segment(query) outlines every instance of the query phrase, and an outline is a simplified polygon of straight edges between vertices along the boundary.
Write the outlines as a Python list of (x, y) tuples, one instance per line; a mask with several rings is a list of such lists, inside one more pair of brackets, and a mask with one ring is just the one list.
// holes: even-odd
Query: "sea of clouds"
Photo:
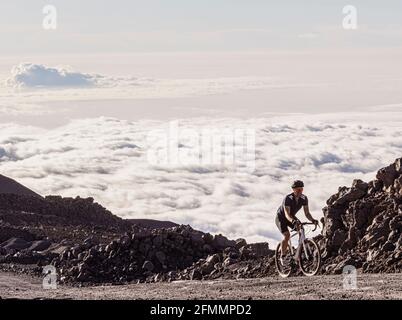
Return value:
[[(153, 131), (168, 132), (171, 122), (145, 120), (131, 122), (114, 118), (98, 118), (74, 120), (64, 126), (52, 129), (45, 129), (14, 124), (0, 124), (0, 173), (12, 177), (43, 195), (58, 194), (65, 196), (90, 196), (116, 214), (123, 217), (169, 220), (190, 225), (200, 230), (224, 234), (232, 238), (243, 237), (250, 241), (268, 241), (274, 244), (280, 237), (274, 222), (275, 213), (284, 196), (291, 191), (289, 186), (294, 179), (305, 180), (305, 192), (310, 201), (310, 209), (315, 217), (320, 218), (327, 198), (338, 190), (339, 186), (351, 184), (353, 179), (358, 178), (368, 181), (374, 179), (376, 171), (402, 155), (402, 119), (399, 113), (387, 113), (388, 121), (382, 121), (380, 116), (364, 114), (355, 115), (354, 120), (346, 121), (347, 115), (333, 116), (284, 115), (259, 119), (204, 118), (178, 120), (179, 130), (190, 129), (194, 132), (207, 132), (211, 130), (226, 132), (239, 128), (251, 129), (255, 134), (255, 168), (243, 170), (231, 165), (211, 163), (174, 163), (156, 164), (149, 161), (150, 142), (149, 137)], [(179, 135), (178, 148), (190, 150), (198, 147), (183, 135)]]
[[(291, 191), (289, 186), (294, 179), (303, 179), (306, 185), (305, 192), (310, 200), (310, 208), (314, 216), (319, 218), (326, 200), (339, 186), (351, 184), (353, 179), (360, 178), (367, 181), (373, 179), (376, 171), (402, 155), (402, 116), (400, 103), (381, 107), (369, 108), (363, 113), (346, 113), (315, 115), (291, 114), (267, 114), (262, 118), (241, 119), (216, 117), (181, 119), (174, 123), (180, 133), (176, 141), (170, 138), (171, 122), (151, 120), (130, 121), (104, 117), (72, 120), (66, 125), (48, 129), (11, 123), (0, 123), (0, 173), (18, 180), (42, 195), (55, 194), (70, 196), (92, 197), (117, 215), (128, 218), (145, 218), (167, 220), (187, 224), (204, 231), (224, 234), (232, 238), (244, 237), (249, 241), (268, 241), (273, 244), (281, 238), (274, 223), (275, 213), (284, 196)], [(39, 64), (23, 63), (13, 67), (11, 74), (0, 84), (0, 113), (38, 116), (51, 113), (56, 117), (62, 111), (43, 102), (61, 101), (174, 98), (201, 96), (265, 88), (283, 88), (315, 85), (292, 83), (266, 77), (247, 77), (180, 79), (139, 78), (131, 76), (114, 77), (80, 72), (64, 67), (51, 67)], [(201, 142), (218, 136), (237, 132), (251, 132), (253, 148), (245, 150), (237, 148), (235, 161), (230, 163), (216, 159), (227, 159), (228, 154), (224, 144), (215, 151), (215, 161), (196, 161), (198, 157), (183, 157), (183, 155), (206, 155), (211, 147)], [(180, 156), (173, 161), (151, 161), (156, 149), (164, 155), (164, 144), (175, 144)]]

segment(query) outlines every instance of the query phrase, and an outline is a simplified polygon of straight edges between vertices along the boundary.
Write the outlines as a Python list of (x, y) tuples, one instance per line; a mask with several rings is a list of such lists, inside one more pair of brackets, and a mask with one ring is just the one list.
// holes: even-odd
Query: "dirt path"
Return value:
[(181, 281), (170, 283), (142, 284), (135, 284), (116, 286), (104, 286), (81, 288), (76, 288), (60, 286), (56, 290), (52, 289), (44, 290), (41, 285), (41, 280), (2, 272), (0, 276), (0, 297), (5, 298), (39, 299), (43, 298), (68, 299), (218, 299), (321, 299), (402, 299), (402, 274), (366, 274), (357, 276), (357, 290), (343, 290), (342, 276), (318, 276), (310, 278), (300, 277), (285, 279), (274, 277), (259, 279), (226, 280), (214, 281)]

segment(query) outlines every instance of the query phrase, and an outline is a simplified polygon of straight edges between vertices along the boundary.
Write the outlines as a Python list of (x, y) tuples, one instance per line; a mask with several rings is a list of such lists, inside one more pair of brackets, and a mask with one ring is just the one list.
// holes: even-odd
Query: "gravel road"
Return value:
[(278, 277), (270, 277), (259, 279), (252, 279), (205, 281), (180, 281), (169, 283), (164, 283), (117, 285), (78, 288), (76, 287), (60, 286), (56, 289), (43, 289), (40, 279), (22, 275), (16, 275), (5, 272), (0, 272), (0, 297), (4, 299), (9, 298), (32, 299), (250, 299), (379, 299), (402, 299), (402, 274), (362, 274), (357, 276), (357, 289), (347, 291), (343, 287), (343, 277), (339, 275), (332, 276), (296, 277), (285, 279)]

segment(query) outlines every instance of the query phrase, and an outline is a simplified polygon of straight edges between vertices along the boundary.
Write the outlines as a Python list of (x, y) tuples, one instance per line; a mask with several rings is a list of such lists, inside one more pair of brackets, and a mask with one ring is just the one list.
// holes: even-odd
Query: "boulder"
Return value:
[(210, 263), (215, 264), (219, 262), (220, 262), (221, 259), (219, 254), (215, 254), (208, 256), (206, 260), (206, 262)]
[(200, 271), (195, 269), (193, 270), (192, 271), (190, 275), (190, 279), (193, 280), (202, 280), (202, 275)]
[(166, 256), (164, 252), (160, 251), (156, 252), (155, 256), (159, 262), (159, 263), (164, 264), (166, 260)]
[(357, 200), (361, 198), (367, 193), (368, 185), (360, 180), (355, 180), (354, 183), (355, 186), (352, 186), (352, 188), (348, 188), (344, 189), (338, 194), (338, 198), (334, 201), (332, 205), (335, 206), (341, 206), (349, 203), (350, 202)]
[(247, 244), (246, 240), (242, 238), (240, 238), (236, 240), (235, 246), (238, 250), (239, 249), (242, 247), (246, 246)]
[(258, 258), (261, 257), (265, 257), (272, 256), (274, 251), (269, 249), (269, 244), (266, 242), (259, 242), (257, 243), (252, 243), (247, 245), (247, 248), (252, 255)]
[(12, 238), (0, 244), (0, 247), (7, 250), (13, 249), (18, 251), (21, 250), (28, 248), (31, 244), (32, 243), (19, 238)]
[(348, 237), (348, 233), (344, 230), (343, 229), (340, 229), (336, 230), (332, 238), (331, 244), (332, 246), (337, 248), (341, 246), (347, 238)]
[(154, 264), (150, 261), (145, 261), (142, 266), (142, 270), (143, 269), (147, 271), (152, 272), (154, 269)]
[(235, 263), (236, 261), (236, 260), (230, 257), (229, 257), (225, 259), (223, 263), (223, 266), (227, 267)]
[(397, 177), (398, 173), (395, 167), (395, 164), (392, 164), (388, 166), (380, 169), (377, 173), (376, 178), (381, 181), (382, 181), (385, 188), (389, 188), (388, 187), (393, 185), (394, 179)]
[(396, 247), (395, 244), (389, 241), (387, 241), (387, 243), (386, 241), (382, 247), (382, 250), (385, 251), (394, 251)]
[(205, 263), (201, 265), (200, 270), (201, 274), (204, 275), (210, 274), (214, 269), (214, 265), (216, 265), (210, 261), (209, 261), (205, 262)]
[(211, 245), (217, 250), (222, 250), (228, 247), (235, 247), (235, 241), (229, 239), (220, 234), (214, 236), (213, 240)]
[(47, 240), (36, 240), (38, 241), (33, 241), (29, 247), (25, 250), (32, 251), (43, 251), (48, 249), (51, 245), (52, 244), (51, 241)]
[(397, 158), (399, 159), (396, 159), (394, 163), (396, 172), (399, 174), (402, 174), (402, 158)]

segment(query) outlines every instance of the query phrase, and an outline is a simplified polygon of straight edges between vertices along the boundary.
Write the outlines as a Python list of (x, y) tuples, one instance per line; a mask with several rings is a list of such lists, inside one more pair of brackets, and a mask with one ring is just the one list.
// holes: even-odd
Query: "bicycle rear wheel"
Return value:
[(278, 272), (281, 277), (285, 278), (289, 277), (292, 271), (292, 265), (293, 264), (289, 263), (286, 265), (284, 265), (282, 264), (280, 259), (281, 255), (281, 243), (279, 243), (276, 249), (275, 254), (275, 262), (276, 268)]
[(321, 264), (321, 255), (320, 250), (318, 244), (314, 241), (310, 239), (306, 239), (304, 242), (302, 249), (301, 247), (301, 252), (300, 256), (299, 263), (300, 268), (304, 275), (309, 276), (313, 276), (317, 274), (320, 270)]

